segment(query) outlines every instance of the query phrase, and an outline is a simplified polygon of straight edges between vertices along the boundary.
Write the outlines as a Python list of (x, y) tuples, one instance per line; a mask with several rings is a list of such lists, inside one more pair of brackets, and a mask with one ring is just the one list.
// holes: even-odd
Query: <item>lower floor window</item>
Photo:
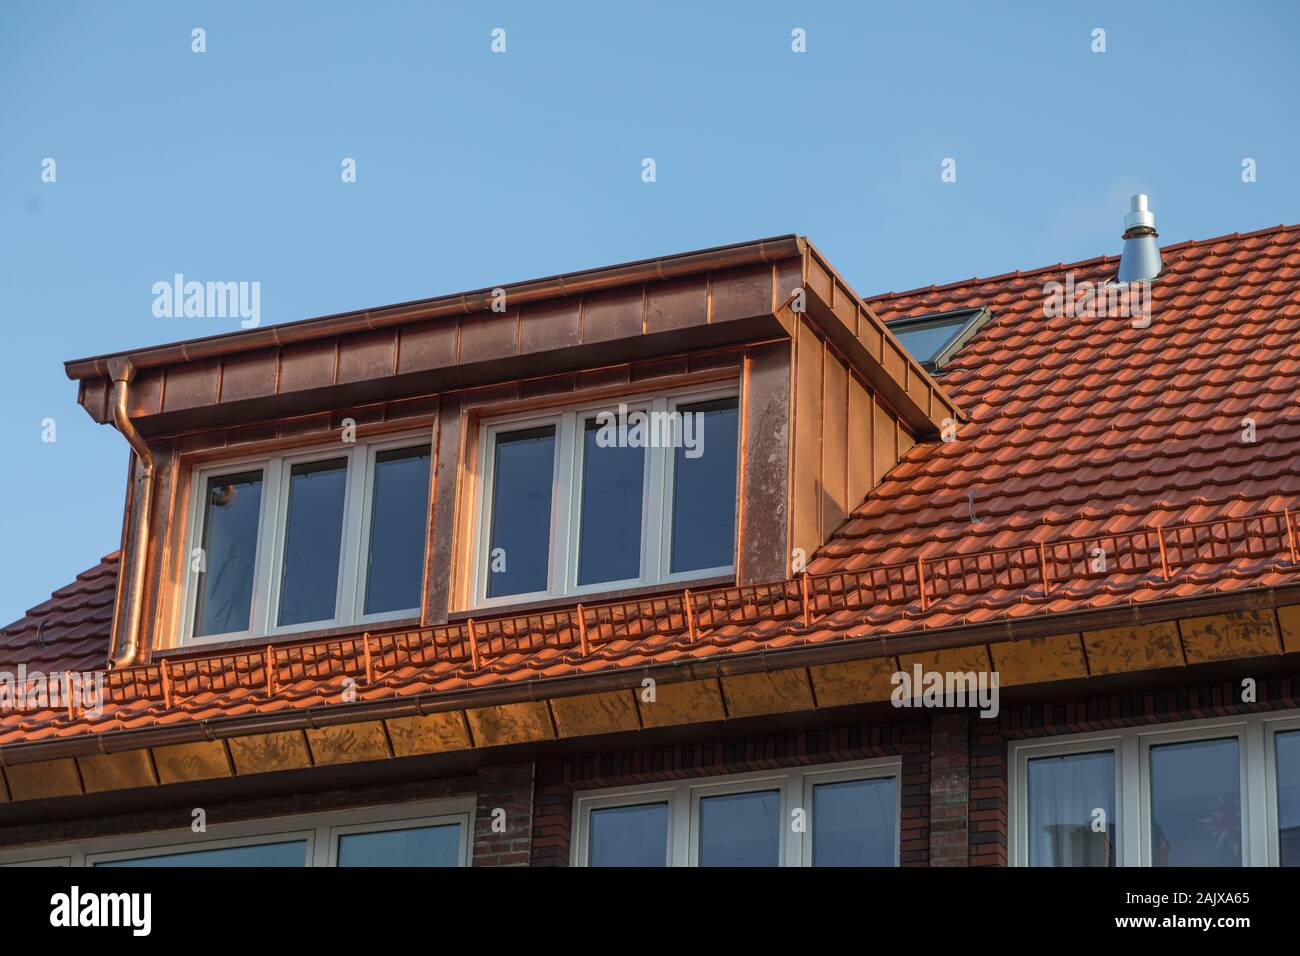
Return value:
[(0, 865), (27, 865), (121, 867), (274, 867), (341, 866), (457, 867), (469, 865), (473, 802), (469, 801), (443, 801), (438, 803), (376, 808), (212, 826), (205, 832), (175, 831), (101, 839), (7, 852), (0, 860)]
[(1183, 866), (1300, 865), (1300, 718), (1292, 713), (1183, 723), (1017, 743), (1012, 745), (1009, 830), (1012, 862), (1023, 866)]
[(575, 798), (576, 835), (572, 862), (587, 866), (896, 866), (899, 852), (899, 761), (891, 759), (789, 771), (705, 778), (685, 782), (585, 792)]

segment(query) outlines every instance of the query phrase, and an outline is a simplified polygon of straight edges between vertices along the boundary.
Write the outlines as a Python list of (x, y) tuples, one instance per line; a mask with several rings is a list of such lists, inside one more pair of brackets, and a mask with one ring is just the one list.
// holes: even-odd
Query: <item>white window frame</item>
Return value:
[(1269, 798), (1267, 802), (1267, 815), (1265, 821), (1267, 840), (1267, 865), (1277, 867), (1281, 865), (1280, 854), (1280, 835), (1277, 798), (1277, 782), (1276, 737), (1280, 734), (1300, 732), (1300, 713), (1293, 717), (1276, 719), (1265, 723), (1264, 746), (1265, 772), (1265, 792)]
[[(645, 393), (572, 405), (564, 408), (493, 417), (480, 422), (477, 458), (473, 559), (469, 605), (471, 609), (493, 608), (555, 598), (578, 597), (627, 589), (734, 575), (737, 521), (733, 522), (732, 561), (724, 566), (671, 573), (673, 467), (675, 448), (646, 448), (642, 506), (641, 573), (637, 578), (578, 585), (583, 454), (583, 428), (587, 419), (625, 403), (629, 411), (674, 412), (684, 405), (726, 399), (741, 400), (737, 383), (720, 386)], [(499, 434), (546, 426), (555, 426), (554, 488), (561, 490), (552, 494), (547, 587), (543, 591), (487, 597), (490, 566), (491, 501), (494, 484), (496, 438)], [(736, 452), (737, 473), (742, 462), (739, 443)]]
[(0, 866), (60, 866), (85, 867), (104, 862), (301, 840), (305, 842), (304, 867), (336, 867), (338, 840), (343, 835), (455, 824), (461, 826), (457, 866), (470, 866), (475, 803), (473, 798), (448, 800), (289, 816), (210, 826), (207, 833), (197, 834), (186, 828), (60, 844), (27, 847), (0, 853)]
[(1008, 858), (1012, 866), (1028, 866), (1028, 761), (1035, 758), (1113, 752), (1115, 762), (1117, 843), (1116, 867), (1151, 867), (1150, 778), (1150, 749), (1164, 745), (1234, 738), (1238, 744), (1243, 866), (1277, 866), (1281, 857), (1277, 824), (1275, 735), (1300, 729), (1300, 711), (1283, 712), (1184, 721), (1096, 733), (1064, 735), (1011, 742), (1008, 764)]
[[(382, 451), (428, 446), (432, 463), (432, 433), (426, 429), (389, 436), (380, 436), (345, 444), (338, 442), (281, 453), (239, 457), (205, 464), (194, 469), (191, 479), (191, 503), (183, 557), (185, 583), (179, 632), (182, 645), (200, 645), (256, 638), (272, 638), (337, 626), (370, 624), (418, 617), (421, 606), (364, 615), (365, 573), (369, 552), (376, 455)], [(282, 626), (277, 623), (291, 475), (293, 465), (343, 458), (347, 469), (334, 618)], [(253, 588), (248, 628), (242, 631), (200, 636), (194, 634), (199, 575), (192, 570), (191, 557), (202, 542), (207, 480), (213, 476), (259, 470), (262, 474), (262, 494), (253, 575)], [(425, 516), (426, 523), (430, 510), (426, 503)]]
[[(895, 833), (894, 866), (899, 865), (901, 837), (901, 757), (891, 757), (784, 770), (696, 778), (677, 782), (582, 791), (575, 794), (573, 808), (574, 829), (570, 857), (571, 866), (588, 865), (590, 817), (592, 810), (668, 803), (667, 866), (691, 867), (698, 866), (700, 801), (708, 797), (778, 790), (783, 833), (779, 846), (779, 867), (811, 866), (812, 862), (813, 834), (812, 803), (814, 787), (821, 784), (887, 778), (895, 780), (894, 829)], [(803, 831), (796, 832), (791, 822), (794, 809), (805, 810)]]

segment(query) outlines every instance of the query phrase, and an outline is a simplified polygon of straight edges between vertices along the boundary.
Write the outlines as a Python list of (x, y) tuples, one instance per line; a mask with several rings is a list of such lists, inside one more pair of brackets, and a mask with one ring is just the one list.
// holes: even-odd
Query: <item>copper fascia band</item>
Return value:
[[(65, 373), (72, 380), (111, 376), (114, 365), (125, 361), (141, 369), (205, 359), (257, 349), (406, 324), (415, 321), (491, 310), (494, 289), (485, 289), (357, 312), (350, 312), (173, 343), (139, 350), (74, 360), (65, 363)], [(512, 305), (574, 295), (610, 288), (801, 256), (807, 243), (801, 237), (790, 235), (512, 284), (501, 286)]]
[(130, 556), (129, 573), (119, 573), (108, 661), (109, 667), (125, 667), (137, 663), (140, 647), (140, 633), (146, 560), (149, 541), (149, 518), (151, 511), (154, 481), (154, 461), (150, 449), (131, 421), (128, 412), (129, 386), (136, 370), (130, 361), (114, 360), (111, 371), (114, 383), (112, 412), (114, 424), (127, 441), (140, 465), (139, 474), (135, 479), (140, 492), (131, 494), (132, 508), (123, 525), (121, 552), (123, 560)]

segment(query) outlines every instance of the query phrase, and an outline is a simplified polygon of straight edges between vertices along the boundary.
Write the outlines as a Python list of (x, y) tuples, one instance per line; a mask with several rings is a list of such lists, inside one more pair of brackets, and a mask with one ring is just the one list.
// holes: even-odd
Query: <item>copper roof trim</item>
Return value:
[[(138, 369), (190, 361), (408, 323), (424, 319), (489, 310), (494, 288), (483, 289), (308, 319), (68, 361), (64, 370), (71, 380), (110, 376), (109, 361), (126, 358)], [(717, 269), (802, 256), (807, 244), (804, 238), (793, 234), (614, 265), (499, 286), (514, 303), (575, 295), (622, 285), (693, 274)]]

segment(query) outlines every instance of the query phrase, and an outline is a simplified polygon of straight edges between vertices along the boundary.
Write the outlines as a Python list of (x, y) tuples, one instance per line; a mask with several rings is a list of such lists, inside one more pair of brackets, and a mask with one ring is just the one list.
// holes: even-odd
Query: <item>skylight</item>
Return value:
[(931, 372), (939, 371), (963, 345), (986, 323), (992, 315), (986, 307), (900, 318), (887, 321), (886, 325), (913, 358)]

